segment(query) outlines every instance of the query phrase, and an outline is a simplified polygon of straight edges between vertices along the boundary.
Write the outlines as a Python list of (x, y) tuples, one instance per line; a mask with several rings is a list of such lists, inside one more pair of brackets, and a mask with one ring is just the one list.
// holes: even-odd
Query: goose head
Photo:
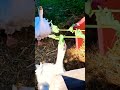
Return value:
[(41, 5), (38, 9), (38, 13), (40, 18), (43, 18), (43, 9)]

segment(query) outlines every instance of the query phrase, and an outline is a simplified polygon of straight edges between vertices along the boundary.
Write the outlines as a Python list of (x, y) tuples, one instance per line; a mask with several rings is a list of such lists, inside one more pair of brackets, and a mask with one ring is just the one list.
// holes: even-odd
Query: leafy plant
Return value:
[[(80, 29), (76, 30), (73, 30), (73, 26), (75, 25), (73, 25), (67, 30), (66, 28), (66, 31), (71, 31), (69, 32), (75, 33), (75, 36), (66, 36), (61, 34), (58, 36), (57, 36), (54, 34), (49, 35), (49, 38), (51, 38), (59, 41), (60, 45), (63, 47), (65, 41), (64, 38), (84, 38), (85, 40), (85, 36)], [(51, 21), (52, 32), (55, 33), (59, 33), (60, 31), (60, 30), (57, 26), (52, 24), (52, 23)]]
[(92, 10), (91, 5), (92, 0), (88, 0), (85, 4), (86, 10), (85, 8), (85, 13), (89, 15), (90, 16), (92, 16), (94, 13), (96, 15), (96, 19), (98, 26), (98, 27), (103, 28), (104, 27), (105, 28), (109, 28), (107, 27), (112, 28), (115, 30), (116, 30), (118, 38), (119, 36), (120, 38), (120, 22), (114, 18), (114, 15), (113, 17), (112, 12), (116, 12), (116, 11), (120, 12), (120, 10), (110, 10), (107, 8), (103, 8), (100, 6), (98, 6), (98, 9), (100, 10)]

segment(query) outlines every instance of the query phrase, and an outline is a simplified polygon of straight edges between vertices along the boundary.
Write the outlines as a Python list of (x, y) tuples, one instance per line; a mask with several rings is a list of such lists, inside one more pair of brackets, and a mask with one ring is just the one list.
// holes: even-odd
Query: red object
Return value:
[[(98, 41), (99, 45), (99, 49), (101, 54), (106, 54), (110, 47), (111, 48), (112, 48), (114, 44), (114, 43), (116, 40), (117, 39), (116, 32), (114, 29), (110, 28), (103, 28), (99, 30), (98, 28), (98, 39), (99, 43)], [(103, 2), (105, 3), (101, 3), (101, 5), (103, 8), (107, 7), (109, 9), (115, 9), (119, 10), (120, 8), (120, 4), (119, 6), (120, 0), (118, 0), (117, 4), (115, 1), (116, 0), (107, 0), (105, 1)], [(120, 13), (111, 13), (113, 14), (115, 19), (118, 20), (120, 20), (119, 16), (120, 14)]]
[[(85, 17), (83, 17), (80, 21), (76, 23), (76, 24), (73, 28), (74, 30), (78, 29), (85, 30)], [(82, 46), (84, 39), (82, 38), (76, 38), (76, 48), (78, 49)], [(82, 32), (85, 34), (85, 32), (83, 30)]]

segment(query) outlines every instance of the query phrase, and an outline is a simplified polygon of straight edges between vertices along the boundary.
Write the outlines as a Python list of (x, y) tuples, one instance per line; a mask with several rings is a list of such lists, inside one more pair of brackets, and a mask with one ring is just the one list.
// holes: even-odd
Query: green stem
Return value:
[[(67, 29), (60, 29), (60, 31), (70, 31)], [(84, 31), (86, 30), (82, 30), (80, 31)], [(75, 30), (74, 29), (74, 31), (75, 31)]]
[(96, 25), (86, 25), (86, 28), (112, 28), (114, 26), (112, 26), (108, 25), (110, 26), (104, 25), (100, 25), (102, 26)]
[[(74, 36), (64, 36), (64, 38), (77, 38)], [(55, 36), (58, 38), (60, 36)], [(77, 37), (80, 38), (82, 37)]]
[[(116, 13), (120, 12), (120, 10), (109, 9), (111, 12), (115, 12)], [(94, 12), (98, 12), (100, 10), (91, 10)]]

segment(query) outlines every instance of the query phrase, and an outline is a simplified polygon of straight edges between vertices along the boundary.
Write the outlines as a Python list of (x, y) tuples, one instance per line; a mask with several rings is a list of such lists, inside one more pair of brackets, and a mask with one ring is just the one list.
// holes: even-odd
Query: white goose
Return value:
[(38, 10), (39, 16), (37, 17), (35, 17), (35, 38), (38, 40), (38, 44), (41, 44), (40, 40), (46, 37), (50, 34), (51, 34), (51, 30), (52, 32), (50, 25), (49, 24), (51, 23), (47, 22), (49, 21), (44, 18), (43, 17), (43, 9), (41, 5)]
[(51, 82), (51, 81), (54, 77), (56, 75), (64, 73), (65, 71), (63, 64), (63, 61), (66, 49), (66, 45), (64, 42), (64, 47), (61, 47), (60, 43), (59, 45), (58, 43), (58, 48), (57, 59), (55, 64), (51, 63), (43, 63), (45, 64), (40, 63), (40, 65), (36, 65), (37, 69), (35, 70), (38, 83), (38, 90), (49, 90), (49, 86)]

